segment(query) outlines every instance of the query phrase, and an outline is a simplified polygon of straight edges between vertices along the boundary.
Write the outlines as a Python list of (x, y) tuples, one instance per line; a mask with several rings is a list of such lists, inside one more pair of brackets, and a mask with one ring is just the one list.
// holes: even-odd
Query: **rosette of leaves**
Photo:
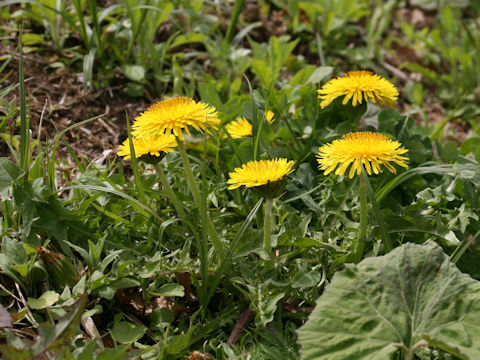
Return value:
[(437, 348), (460, 359), (480, 359), (480, 283), (469, 276), (460, 272), (438, 245), (431, 243), (420, 245), (409, 243), (394, 250), (385, 256), (368, 258), (356, 265), (349, 264), (344, 271), (337, 273), (323, 295), (317, 300), (317, 304), (308, 321), (299, 331), (302, 359), (316, 360), (339, 359), (360, 359), (379, 360), (389, 359), (397, 352), (402, 352), (404, 360), (411, 360), (420, 350), (428, 347)]

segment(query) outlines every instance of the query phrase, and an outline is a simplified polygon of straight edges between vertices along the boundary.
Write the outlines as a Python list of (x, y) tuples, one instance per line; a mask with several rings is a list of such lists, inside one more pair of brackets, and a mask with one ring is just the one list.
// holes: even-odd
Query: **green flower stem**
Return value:
[(267, 255), (270, 259), (266, 261), (265, 267), (268, 269), (272, 269), (274, 258), (272, 252), (271, 236), (272, 230), (272, 216), (273, 198), (266, 198), (265, 206), (264, 221), (264, 250)]
[[(177, 138), (178, 149), (181, 156), (185, 171), (188, 183), (192, 191), (193, 196), (198, 208), (200, 215), (202, 215), (202, 211), (206, 211), (206, 209), (202, 208), (202, 204), (201, 197), (198, 185), (193, 174), (190, 162), (187, 155), (185, 142)], [(220, 260), (223, 260), (224, 256), (225, 256), (220, 239), (216, 231), (213, 223), (208, 213), (207, 212), (206, 221), (207, 230), (209, 234), (216, 252)]]
[(360, 120), (365, 113), (367, 109), (367, 105), (366, 101), (357, 106), (356, 108), (355, 106), (355, 111), (354, 116), (352, 122), (352, 127), (354, 131), (358, 131), (359, 129), (359, 124)]
[(366, 185), (365, 180), (363, 176), (359, 176), (359, 186), (360, 208), (360, 223), (358, 236), (352, 256), (352, 260), (355, 264), (361, 261), (366, 243), (367, 219), (367, 198)]
[(167, 196), (173, 205), (177, 213), (180, 217), (180, 218), (185, 219), (186, 215), (182, 204), (178, 199), (170, 185), (166, 176), (162, 169), (160, 163), (156, 163), (154, 166), (156, 171), (165, 190)]

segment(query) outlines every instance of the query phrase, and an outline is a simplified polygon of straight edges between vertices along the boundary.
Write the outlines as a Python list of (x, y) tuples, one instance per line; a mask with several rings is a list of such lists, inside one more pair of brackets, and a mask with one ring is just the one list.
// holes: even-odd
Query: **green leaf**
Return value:
[(277, 309), (278, 302), (285, 297), (285, 292), (277, 293), (262, 293), (261, 285), (257, 285), (256, 290), (256, 294), (250, 296), (255, 296), (252, 300), (251, 306), (252, 310), (256, 313), (255, 320), (256, 324), (259, 325), (265, 326), (274, 320), (274, 315)]
[(457, 160), (459, 154), (459, 150), (457, 148), (457, 143), (452, 141), (450, 141), (444, 144), (439, 144), (438, 148), (440, 157), (446, 162), (453, 161)]
[(208, 40), (208, 38), (205, 34), (199, 33), (189, 33), (187, 34), (183, 34), (178, 36), (175, 40), (170, 47), (171, 48), (182, 45), (192, 43), (202, 43)]
[(480, 147), (480, 137), (476, 136), (467, 139), (462, 143), (460, 148), (461, 150), (461, 154), (465, 156), (466, 155), (474, 151), (478, 148)]
[(42, 309), (50, 307), (58, 301), (60, 297), (60, 295), (54, 291), (47, 291), (41, 295), (38, 299), (32, 298), (28, 298), (27, 302), (30, 308), (33, 309)]
[(303, 273), (305, 272), (300, 272), (294, 275), (292, 279), (292, 288), (312, 287), (317, 285), (320, 281), (321, 277), (320, 273), (316, 271), (309, 271), (311, 272)]
[(77, 348), (74, 353), (75, 358), (78, 360), (87, 360), (94, 359), (94, 353), (97, 346), (97, 338), (94, 338), (92, 341), (88, 342), (85, 346), (81, 348)]
[(299, 341), (302, 346), (302, 359), (351, 359), (364, 358), (372, 360), (388, 359), (398, 348), (403, 349), (407, 359), (412, 359), (415, 350), (422, 346), (428, 345), (437, 347), (461, 359), (480, 359), (480, 324), (478, 320), (480, 313), (480, 283), (460, 272), (444, 253), (439, 246), (432, 242), (425, 245), (407, 243), (384, 256), (367, 258), (357, 265), (349, 265), (344, 271), (337, 273), (323, 295), (317, 300), (317, 304), (308, 321), (299, 331)]
[(424, 200), (428, 205), (437, 205), (445, 201), (453, 201), (455, 198), (455, 196), (444, 189), (443, 186), (439, 186), (435, 188), (427, 188), (417, 193), (416, 197), (420, 200)]
[(36, 45), (40, 45), (45, 43), (45, 41), (42, 35), (38, 34), (37, 34), (25, 33), (27, 34), (22, 34), (22, 39), (23, 45), (28, 46)]
[(74, 287), (73, 286), (72, 292), (74, 296), (77, 296), (84, 293), (86, 289), (86, 276), (84, 275), (77, 283)]
[(131, 80), (136, 82), (140, 82), (144, 80), (145, 78), (145, 68), (139, 65), (125, 65), (121, 68), (126, 77)]
[(122, 344), (132, 343), (137, 340), (141, 338), (144, 334), (146, 330), (146, 326), (137, 326), (129, 322), (123, 321), (116, 323), (111, 331), (111, 334), (114, 340)]
[(470, 219), (478, 220), (478, 215), (468, 208), (466, 209), (465, 203), (461, 205), (461, 207), (457, 210), (458, 212), (459, 213), (448, 222), (448, 227), (453, 228), (458, 222), (460, 229), (460, 230), (463, 234), (465, 232), (467, 227), (470, 223)]
[(0, 160), (0, 192), (4, 191), (9, 187), (11, 183), (23, 175), (24, 171), (6, 158), (2, 157)]
[(165, 308), (157, 308), (151, 313), (150, 317), (150, 321), (149, 328), (153, 330), (161, 330), (168, 326), (170, 324), (175, 320), (175, 317), (173, 313), (169, 309)]
[(24, 247), (15, 239), (11, 239), (5, 236), (2, 241), (2, 245), (1, 247), (3, 255), (2, 260), (4, 261), (0, 261), (0, 266), (8, 266), (25, 264), (28, 260), (28, 256)]
[(154, 296), (178, 296), (183, 297), (184, 295), (184, 288), (182, 285), (178, 284), (170, 283), (172, 284), (166, 284), (162, 286), (156, 291), (150, 293)]
[(88, 298), (86, 293), (80, 297), (80, 298), (74, 306), (74, 309), (64, 317), (59, 320), (57, 324), (45, 323), (41, 324), (38, 329), (38, 338), (35, 344), (31, 348), (36, 356), (46, 351), (58, 351), (62, 348), (68, 348), (75, 332), (78, 328), (82, 314), (85, 308)]
[(124, 359), (126, 353), (129, 349), (130, 348), (130, 344), (126, 344), (128, 345), (119, 346), (115, 348), (107, 348), (101, 351), (101, 352), (98, 356), (98, 360), (117, 360)]
[(299, 70), (290, 80), (289, 83), (292, 86), (297, 86), (305, 83), (307, 80), (312, 74), (315, 69), (315, 65), (308, 65)]
[(327, 66), (323, 66), (316, 68), (314, 72), (310, 75), (306, 82), (307, 83), (311, 83), (316, 84), (318, 83), (333, 72), (333, 67)]
[(29, 264), (27, 263), (23, 263), (25, 264), (11, 265), (11, 268), (15, 270), (24, 278), (27, 276), (29, 269)]
[(128, 82), (125, 87), (124, 90), (124, 92), (128, 95), (132, 97), (139, 97), (143, 95), (144, 93), (145, 88), (144, 85), (136, 82)]

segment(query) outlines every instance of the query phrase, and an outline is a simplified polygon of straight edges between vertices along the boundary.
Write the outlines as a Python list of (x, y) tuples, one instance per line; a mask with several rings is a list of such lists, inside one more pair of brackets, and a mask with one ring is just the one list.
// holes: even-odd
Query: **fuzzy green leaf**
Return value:
[(480, 283), (459, 271), (437, 244), (418, 245), (409, 243), (396, 249), (384, 256), (367, 258), (357, 265), (349, 265), (346, 270), (336, 274), (326, 291), (317, 301), (317, 305), (306, 324), (299, 331), (299, 341), (302, 346), (302, 359), (387, 359), (400, 348), (411, 356), (417, 348), (428, 344), (442, 349), (461, 359), (480, 359), (480, 324), (478, 320), (480, 313)]

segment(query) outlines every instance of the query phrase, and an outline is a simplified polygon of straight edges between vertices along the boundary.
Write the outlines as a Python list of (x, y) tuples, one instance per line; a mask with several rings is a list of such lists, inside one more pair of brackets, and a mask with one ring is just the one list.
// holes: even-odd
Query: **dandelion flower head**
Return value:
[(226, 182), (231, 185), (227, 189), (234, 189), (243, 186), (249, 188), (262, 186), (282, 180), (286, 175), (290, 174), (293, 170), (294, 161), (289, 161), (284, 158), (279, 158), (271, 160), (250, 161), (238, 168), (235, 168), (234, 171), (229, 173), (229, 180)]
[(339, 139), (320, 147), (317, 159), (319, 165), (319, 169), (324, 171), (324, 176), (335, 170), (335, 175), (343, 175), (351, 164), (349, 172), (349, 178), (353, 177), (355, 173), (361, 175), (361, 164), (363, 164), (368, 174), (381, 172), (381, 165), (383, 165), (392, 172), (396, 174), (396, 170), (390, 162), (393, 162), (402, 167), (407, 167), (408, 157), (401, 156), (409, 151), (402, 147), (401, 143), (389, 139), (385, 136), (379, 133), (369, 132), (355, 132), (346, 135)]
[(322, 109), (326, 107), (330, 104), (338, 97), (344, 96), (342, 103), (344, 106), (351, 100), (354, 107), (358, 104), (362, 104), (363, 100), (373, 102), (381, 107), (388, 106), (392, 108), (394, 107), (399, 94), (396, 88), (392, 83), (380, 76), (369, 71), (353, 71), (346, 73), (344, 77), (338, 77), (329, 81), (319, 90), (317, 90), (318, 98), (322, 99), (320, 105)]
[(239, 116), (236, 120), (231, 122), (225, 126), (226, 131), (233, 137), (231, 138), (241, 138), (245, 137), (252, 136), (252, 126), (250, 122), (244, 117), (240, 118)]
[(183, 129), (189, 135), (191, 135), (189, 127), (192, 127), (200, 132), (209, 132), (209, 128), (216, 129), (220, 122), (215, 108), (201, 102), (197, 102), (190, 98), (186, 97), (178, 97), (161, 101), (156, 103), (135, 119), (133, 126), (133, 136), (138, 137), (158, 136), (164, 133), (173, 134), (183, 141)]
[(275, 121), (274, 114), (272, 111), (269, 110), (265, 112), (265, 117), (267, 121), (270, 125)]
[[(133, 145), (134, 145), (135, 157), (138, 158), (144, 155), (149, 155), (160, 156), (161, 151), (165, 153), (174, 151), (177, 144), (175, 136), (171, 134), (162, 134), (156, 137), (152, 136), (144, 137), (132, 137)], [(129, 141), (128, 137), (119, 148), (118, 155), (123, 156), (126, 160), (131, 158)]]

